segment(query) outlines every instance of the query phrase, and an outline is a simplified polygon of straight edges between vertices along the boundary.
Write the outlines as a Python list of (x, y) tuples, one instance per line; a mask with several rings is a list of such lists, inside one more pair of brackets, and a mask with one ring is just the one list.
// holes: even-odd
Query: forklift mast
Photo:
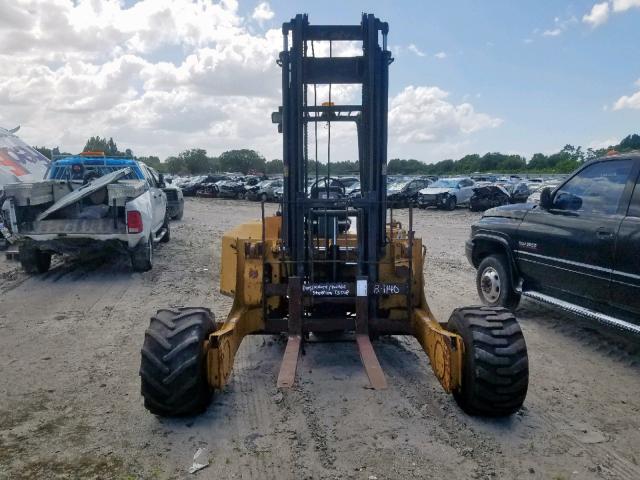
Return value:
[[(329, 249), (329, 237), (337, 238), (339, 219), (357, 218), (357, 271), (359, 276), (367, 276), (369, 281), (378, 281), (378, 262), (383, 254), (385, 242), (388, 87), (388, 66), (393, 60), (387, 46), (388, 24), (369, 14), (363, 14), (361, 25), (310, 25), (306, 14), (299, 14), (289, 22), (283, 24), (283, 48), (278, 61), (282, 69), (282, 107), (273, 117), (283, 135), (284, 186), (282, 207), (283, 217), (282, 240), (289, 263), (289, 275), (308, 279), (313, 276), (314, 265), (318, 262), (316, 247), (322, 243), (321, 236)], [(361, 199), (333, 198), (329, 190), (331, 162), (330, 128), (332, 122), (354, 122), (357, 130)], [(327, 124), (328, 134), (326, 195), (309, 190), (309, 180), (319, 181), (317, 165), (314, 172), (310, 165), (308, 141), (310, 124), (314, 124), (317, 154), (317, 123)], [(334, 84), (361, 85), (362, 103), (354, 105), (338, 105), (330, 101), (317, 106), (315, 91), (318, 85), (329, 85), (329, 93)], [(332, 56), (334, 42), (356, 42), (362, 49), (362, 55), (349, 57)], [(316, 42), (329, 42), (329, 57), (315, 57)], [(311, 85), (314, 92), (313, 105), (309, 101)], [(338, 261), (334, 255), (332, 262)]]

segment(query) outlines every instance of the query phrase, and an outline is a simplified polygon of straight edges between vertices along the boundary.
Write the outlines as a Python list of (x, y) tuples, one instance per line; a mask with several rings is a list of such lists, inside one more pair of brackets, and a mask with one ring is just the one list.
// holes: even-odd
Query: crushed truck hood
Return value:
[(105, 187), (110, 184), (131, 173), (132, 169), (128, 167), (124, 168), (98, 178), (84, 185), (78, 189), (71, 192), (63, 197), (42, 213), (36, 218), (37, 221), (41, 221), (51, 214), (88, 196), (100, 189)]
[(444, 188), (440, 187), (440, 188), (435, 187), (433, 188), (429, 187), (429, 188), (422, 189), (419, 193), (425, 195), (437, 195), (446, 193), (451, 191), (451, 189), (449, 188)]

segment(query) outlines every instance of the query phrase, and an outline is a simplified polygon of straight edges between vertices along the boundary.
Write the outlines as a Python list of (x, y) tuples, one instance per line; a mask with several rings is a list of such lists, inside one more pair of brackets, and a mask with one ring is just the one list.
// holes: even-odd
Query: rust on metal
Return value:
[(288, 339), (283, 358), (277, 381), (277, 388), (288, 388), (292, 387), (295, 381), (295, 377), (301, 342), (301, 337), (298, 335), (290, 335)]
[(357, 334), (356, 339), (361, 359), (362, 362), (372, 387), (377, 390), (383, 390), (388, 388), (388, 387), (384, 373), (380, 365), (368, 335), (362, 334)]

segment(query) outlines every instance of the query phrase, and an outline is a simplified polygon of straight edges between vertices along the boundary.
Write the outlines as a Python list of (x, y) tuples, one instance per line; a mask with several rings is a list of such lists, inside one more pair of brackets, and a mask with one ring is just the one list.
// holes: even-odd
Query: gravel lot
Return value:
[[(157, 248), (155, 269), (145, 274), (132, 273), (127, 259), (105, 259), (84, 263), (64, 259), (43, 276), (26, 276), (15, 262), (0, 259), (0, 478), (186, 478), (301, 479), (305, 478), (400, 479), (413, 478), (640, 479), (640, 357), (635, 346), (595, 331), (592, 325), (525, 301), (518, 312), (529, 348), (531, 374), (529, 395), (521, 412), (509, 419), (493, 420), (470, 418), (441, 389), (415, 339), (400, 337), (385, 338), (374, 344), (391, 388), (385, 391), (371, 391), (354, 343), (310, 343), (300, 363), (297, 387), (280, 395), (274, 385), (285, 344), (280, 337), (248, 337), (241, 347), (231, 381), (202, 416), (176, 420), (159, 419), (145, 412), (139, 392), (139, 352), (150, 314), (167, 305), (209, 306), (222, 319), (232, 302), (218, 293), (220, 242), (223, 232), (237, 223), (259, 217), (258, 203), (198, 199), (186, 201), (184, 220), (172, 224), (172, 241)], [(464, 242), (477, 215), (461, 209), (454, 212), (416, 211), (415, 228), (428, 247), (427, 296), (436, 316), (444, 320), (455, 306), (478, 303), (473, 270), (464, 257)], [(193, 476), (187, 472), (199, 447), (210, 465)]]

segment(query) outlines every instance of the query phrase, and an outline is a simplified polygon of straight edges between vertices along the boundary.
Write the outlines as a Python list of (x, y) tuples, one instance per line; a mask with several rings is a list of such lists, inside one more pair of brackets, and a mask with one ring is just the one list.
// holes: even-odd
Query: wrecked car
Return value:
[(239, 180), (230, 179), (226, 179), (220, 181), (216, 183), (217, 191), (217, 196), (221, 198), (229, 198), (244, 199), (245, 195), (245, 186), (243, 182)]
[(420, 191), (429, 187), (432, 182), (428, 179), (424, 178), (418, 178), (418, 179), (399, 181), (391, 183), (387, 188), (387, 202), (390, 207), (395, 208), (406, 208), (416, 205)]
[(473, 188), (473, 193), (469, 201), (469, 209), (475, 212), (482, 211), (499, 206), (506, 205), (511, 202), (511, 196), (507, 190), (503, 187), (498, 185), (486, 185)]
[(247, 199), (257, 201), (276, 201), (276, 189), (282, 188), (283, 184), (282, 179), (274, 179), (272, 180), (265, 180), (247, 190), (246, 197)]
[(419, 208), (425, 208), (430, 207), (443, 208), (447, 210), (454, 210), (459, 205), (464, 204), (468, 204), (473, 193), (474, 181), (466, 177), (460, 177), (458, 178), (451, 178), (441, 179), (432, 184), (428, 187), (420, 190), (417, 201)]

